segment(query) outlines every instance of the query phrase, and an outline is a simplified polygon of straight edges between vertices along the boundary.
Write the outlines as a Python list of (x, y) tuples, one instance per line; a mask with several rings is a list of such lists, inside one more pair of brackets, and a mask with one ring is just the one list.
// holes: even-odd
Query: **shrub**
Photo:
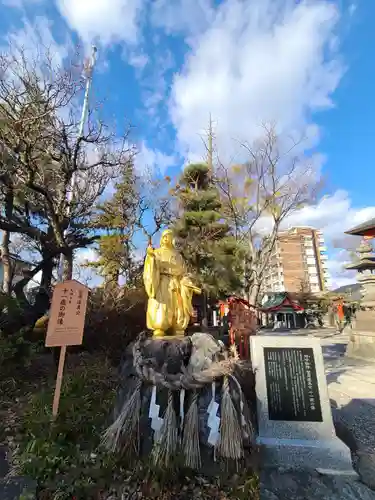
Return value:
[(89, 351), (102, 350), (112, 360), (119, 361), (128, 344), (134, 340), (140, 332), (144, 330), (146, 326), (146, 312), (147, 298), (143, 288), (137, 289), (124, 288), (109, 289), (99, 288), (94, 290), (90, 295), (87, 313), (84, 340), (84, 348)]
[(32, 361), (33, 355), (39, 352), (43, 347), (43, 341), (31, 341), (25, 338), (25, 329), (24, 329), (10, 336), (4, 336), (0, 331), (0, 369), (1, 379), (8, 375), (10, 371), (14, 371), (16, 367), (22, 363), (22, 366), (29, 365)]

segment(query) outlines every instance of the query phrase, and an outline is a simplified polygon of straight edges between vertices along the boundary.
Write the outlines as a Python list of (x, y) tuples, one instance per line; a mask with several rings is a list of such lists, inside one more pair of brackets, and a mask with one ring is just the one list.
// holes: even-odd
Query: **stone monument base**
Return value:
[(353, 329), (350, 333), (350, 337), (346, 352), (346, 356), (350, 357), (363, 359), (375, 362), (375, 311), (357, 311), (356, 316), (355, 325)]
[(353, 470), (350, 450), (341, 440), (337, 438), (312, 441), (313, 440), (288, 439), (258, 438), (256, 443), (260, 445), (261, 459), (264, 467), (276, 467), (282, 464), (284, 469), (301, 470), (315, 470), (322, 474), (336, 474), (357, 477), (357, 473)]

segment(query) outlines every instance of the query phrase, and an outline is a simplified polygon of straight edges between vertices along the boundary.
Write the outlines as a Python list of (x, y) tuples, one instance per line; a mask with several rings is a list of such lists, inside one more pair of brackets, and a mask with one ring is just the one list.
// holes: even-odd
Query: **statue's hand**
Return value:
[(149, 256), (153, 256), (155, 254), (154, 249), (150, 246), (148, 247), (147, 248), (147, 255)]

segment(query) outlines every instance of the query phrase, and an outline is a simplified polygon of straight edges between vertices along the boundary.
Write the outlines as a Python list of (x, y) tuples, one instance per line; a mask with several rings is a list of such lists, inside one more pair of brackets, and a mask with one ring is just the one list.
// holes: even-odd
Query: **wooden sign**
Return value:
[(45, 343), (46, 347), (57, 347), (71, 345), (81, 345), (83, 340), (83, 335), (88, 295), (89, 288), (75, 280), (71, 280), (57, 284), (54, 289), (48, 324), (48, 328)]
[(63, 372), (66, 354), (66, 347), (69, 345), (81, 345), (83, 340), (83, 335), (89, 288), (75, 280), (69, 280), (64, 282), (57, 284), (54, 289), (48, 324), (46, 339), (45, 343), (46, 347), (61, 347), (52, 412), (54, 418), (57, 417), (60, 398)]

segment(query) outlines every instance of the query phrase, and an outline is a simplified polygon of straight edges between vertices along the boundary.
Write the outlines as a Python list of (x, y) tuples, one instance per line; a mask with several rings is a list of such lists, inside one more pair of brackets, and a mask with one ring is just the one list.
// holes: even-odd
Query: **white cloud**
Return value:
[(153, 171), (152, 172), (164, 174), (168, 167), (176, 166), (177, 158), (174, 156), (165, 154), (158, 150), (149, 148), (143, 140), (139, 146), (139, 151), (135, 157), (135, 168), (140, 172), (147, 170)]
[(77, 265), (82, 265), (87, 264), (87, 263), (92, 261), (94, 262), (98, 259), (98, 255), (95, 249), (91, 247), (87, 247), (89, 248), (80, 249), (76, 251), (74, 256), (74, 260)]
[(131, 52), (128, 57), (127, 60), (128, 63), (138, 70), (143, 70), (148, 63), (149, 62), (149, 58), (148, 57), (145, 53), (141, 52)]
[(348, 270), (344, 267), (351, 262), (350, 255), (348, 251), (344, 250), (340, 250), (337, 252), (333, 253), (327, 263), (328, 267), (332, 280), (332, 290), (348, 284), (356, 283), (356, 272)]
[(332, 279), (332, 288), (334, 289), (340, 286), (356, 282), (356, 272), (346, 270), (344, 266), (351, 261), (350, 255), (350, 251), (354, 251), (359, 245), (361, 238), (344, 234), (344, 232), (362, 223), (371, 218), (375, 217), (375, 206), (371, 206), (360, 208), (353, 206), (352, 202), (348, 193), (339, 189), (332, 195), (323, 197), (317, 204), (305, 207), (288, 218), (283, 224), (284, 228), (296, 226), (310, 226), (322, 231), (329, 250), (329, 255), (328, 266)]
[(307, 206), (291, 215), (284, 223), (284, 227), (291, 227), (297, 225), (305, 225), (315, 227), (322, 230), (327, 240), (331, 243), (333, 247), (354, 250), (358, 245), (358, 238), (344, 234), (344, 232), (369, 219), (375, 217), (375, 206), (360, 208), (353, 207), (349, 194), (345, 191), (339, 190), (332, 195), (325, 196), (315, 205)]
[(9, 32), (5, 39), (9, 45), (9, 49), (15, 51), (20, 50), (24, 51), (26, 60), (32, 64), (34, 62), (42, 64), (48, 54), (53, 67), (61, 67), (65, 58), (68, 56), (73, 45), (71, 40), (67, 34), (61, 43), (57, 41), (53, 33), (54, 23), (43, 16), (38, 16), (32, 21), (26, 18), (22, 18), (22, 25), (19, 29)]
[[(233, 138), (251, 140), (258, 135), (260, 122), (274, 121), (282, 131), (305, 131), (311, 124), (311, 113), (332, 106), (332, 95), (340, 80), (343, 69), (334, 51), (337, 46), (337, 37), (335, 33), (339, 18), (338, 12), (332, 3), (324, 0), (297, 3), (291, 0), (224, 0), (216, 10), (208, 27), (201, 34), (188, 39), (192, 49), (180, 74), (175, 75), (172, 88), (170, 107), (170, 115), (177, 132), (179, 146), (183, 153), (201, 151), (202, 144), (198, 134), (207, 125), (209, 112), (217, 123), (217, 135), (220, 146), (233, 142)], [(178, 17), (188, 19), (195, 6), (192, 2), (179, 2), (185, 9)], [(317, 134), (317, 128), (313, 126), (312, 130)]]
[(170, 0), (155, 0), (152, 2), (151, 17), (152, 23), (157, 27), (163, 28), (167, 34), (176, 34), (181, 33), (190, 36), (195, 35), (207, 28), (209, 24), (213, 21), (215, 14), (212, 0), (197, 0), (193, 3), (189, 0), (175, 0), (171, 2)]
[[(331, 275), (333, 289), (343, 285), (356, 282), (356, 272), (346, 270), (345, 265), (351, 262), (351, 253), (357, 249), (362, 238), (343, 234), (348, 230), (370, 219), (375, 217), (375, 205), (361, 208), (354, 206), (348, 192), (339, 190), (331, 195), (322, 197), (317, 203), (306, 206), (285, 218), (281, 225), (282, 231), (298, 226), (315, 228), (322, 231), (328, 251), (328, 268)], [(271, 232), (273, 222), (270, 218), (266, 217), (259, 220), (257, 228), (262, 235)]]
[(94, 247), (87, 247), (89, 248), (80, 249), (76, 251), (74, 257), (73, 278), (90, 287), (94, 287), (99, 285), (103, 282), (103, 278), (96, 273), (94, 269), (85, 267), (88, 262), (94, 262), (98, 259), (98, 255)]
[(108, 2), (104, 0), (57, 0), (57, 5), (62, 15), (67, 21), (70, 27), (78, 33), (84, 43), (88, 44), (99, 41), (104, 47), (116, 42), (135, 43), (139, 35), (139, 15), (144, 0), (112, 0)]

